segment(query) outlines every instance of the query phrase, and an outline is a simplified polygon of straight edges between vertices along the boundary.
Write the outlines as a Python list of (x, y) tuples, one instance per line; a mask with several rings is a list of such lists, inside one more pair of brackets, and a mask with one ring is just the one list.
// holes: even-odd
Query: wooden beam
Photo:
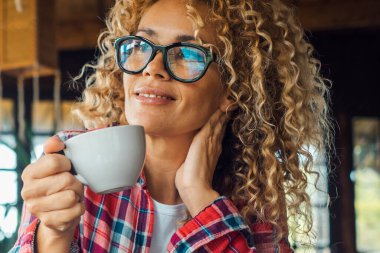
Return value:
[[(305, 29), (313, 31), (321, 31), (343, 29), (375, 27), (380, 27), (380, 0), (375, 0), (285, 0), (292, 2), (297, 8), (297, 12), (302, 23)], [(113, 3), (111, 0), (104, 0), (100, 1), (86, 0), (79, 1), (75, 0), (57, 0), (57, 7), (56, 11), (57, 15), (57, 45), (60, 50), (69, 50), (89, 48), (94, 48), (96, 45), (98, 34), (106, 26), (101, 20), (109, 10)]]
[[(332, 210), (332, 216), (336, 221), (332, 222), (339, 226), (332, 228), (332, 247), (335, 252), (356, 253), (355, 215), (354, 202), (354, 186), (349, 177), (353, 167), (353, 159), (352, 152), (353, 148), (352, 143), (352, 117), (346, 112), (339, 112), (337, 115), (337, 122), (339, 126), (339, 131), (336, 137), (336, 145), (338, 157), (340, 163), (335, 172), (337, 177), (336, 186), (339, 192), (330, 192), (334, 197), (339, 196), (335, 204), (335, 210)], [(335, 214), (336, 209), (340, 210)]]
[(311, 0), (307, 1), (303, 0), (298, 0), (296, 4), (298, 8), (298, 14), (302, 24), (308, 30), (327, 30), (348, 29), (357, 28), (380, 27), (380, 0), (362, 0), (358, 1), (348, 0), (345, 1), (341, 0), (319, 0), (321, 1)]

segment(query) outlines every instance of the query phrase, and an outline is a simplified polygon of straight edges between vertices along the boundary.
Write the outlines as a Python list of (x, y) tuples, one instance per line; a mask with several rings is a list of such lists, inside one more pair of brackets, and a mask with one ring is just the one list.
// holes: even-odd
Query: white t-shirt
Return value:
[(186, 216), (186, 208), (183, 203), (176, 205), (171, 205), (163, 204), (153, 200), (154, 206), (154, 222), (152, 238), (151, 244), (151, 248), (150, 252), (155, 253), (167, 253), (167, 246), (169, 243), (170, 239), (178, 227), (178, 221), (183, 220)]

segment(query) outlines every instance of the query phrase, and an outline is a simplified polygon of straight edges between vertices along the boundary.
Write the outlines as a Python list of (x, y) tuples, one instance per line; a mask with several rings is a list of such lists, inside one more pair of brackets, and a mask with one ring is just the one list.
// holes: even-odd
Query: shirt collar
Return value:
[(139, 177), (138, 176), (137, 185), (138, 186), (145, 190), (147, 187), (146, 183), (146, 179), (145, 174), (143, 169)]

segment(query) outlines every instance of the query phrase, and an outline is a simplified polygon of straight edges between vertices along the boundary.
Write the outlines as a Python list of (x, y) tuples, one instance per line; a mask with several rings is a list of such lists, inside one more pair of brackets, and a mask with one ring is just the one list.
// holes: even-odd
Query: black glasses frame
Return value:
[[(196, 44), (184, 42), (178, 42), (163, 46), (155, 44), (147, 39), (139, 36), (124, 36), (116, 39), (114, 45), (116, 52), (116, 57), (117, 63), (120, 69), (124, 72), (130, 74), (136, 74), (141, 73), (154, 58), (159, 50), (163, 55), (163, 60), (165, 69), (172, 78), (178, 81), (185, 83), (191, 83), (197, 81), (203, 77), (207, 70), (210, 64), (216, 60), (216, 54), (207, 49), (206, 48)], [(181, 46), (185, 46), (195, 48), (200, 50), (205, 53), (206, 57), (206, 63), (205, 67), (203, 71), (200, 75), (195, 78), (191, 79), (183, 79), (176, 76), (170, 69), (168, 62), (167, 51), (174, 47), (178, 47)], [(131, 71), (124, 68), (121, 62), (119, 51), (123, 42), (130, 39), (141, 40), (148, 44), (152, 49), (152, 53), (150, 57), (145, 66), (143, 66), (140, 70), (136, 71)]]

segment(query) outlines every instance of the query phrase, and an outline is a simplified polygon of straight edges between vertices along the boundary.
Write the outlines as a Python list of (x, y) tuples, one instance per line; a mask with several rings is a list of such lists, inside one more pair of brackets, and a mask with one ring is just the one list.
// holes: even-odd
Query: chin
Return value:
[(163, 126), (161, 123), (161, 122), (156, 121), (142, 117), (134, 117), (130, 118), (127, 118), (128, 124), (131, 125), (138, 125), (143, 126), (146, 134), (148, 134), (152, 132), (160, 132), (160, 130)]
[(156, 126), (146, 125), (142, 125), (144, 128), (145, 134), (151, 136), (160, 136), (164, 137), (165, 136), (169, 136), (173, 135), (174, 132), (171, 130), (167, 128), (161, 128)]
[(144, 127), (144, 130), (146, 135), (155, 136), (163, 136), (161, 137), (167, 136), (171, 136), (176, 135), (177, 131), (171, 126), (164, 124), (155, 123), (151, 122), (133, 121), (133, 122), (129, 124), (134, 125), (140, 125)]

